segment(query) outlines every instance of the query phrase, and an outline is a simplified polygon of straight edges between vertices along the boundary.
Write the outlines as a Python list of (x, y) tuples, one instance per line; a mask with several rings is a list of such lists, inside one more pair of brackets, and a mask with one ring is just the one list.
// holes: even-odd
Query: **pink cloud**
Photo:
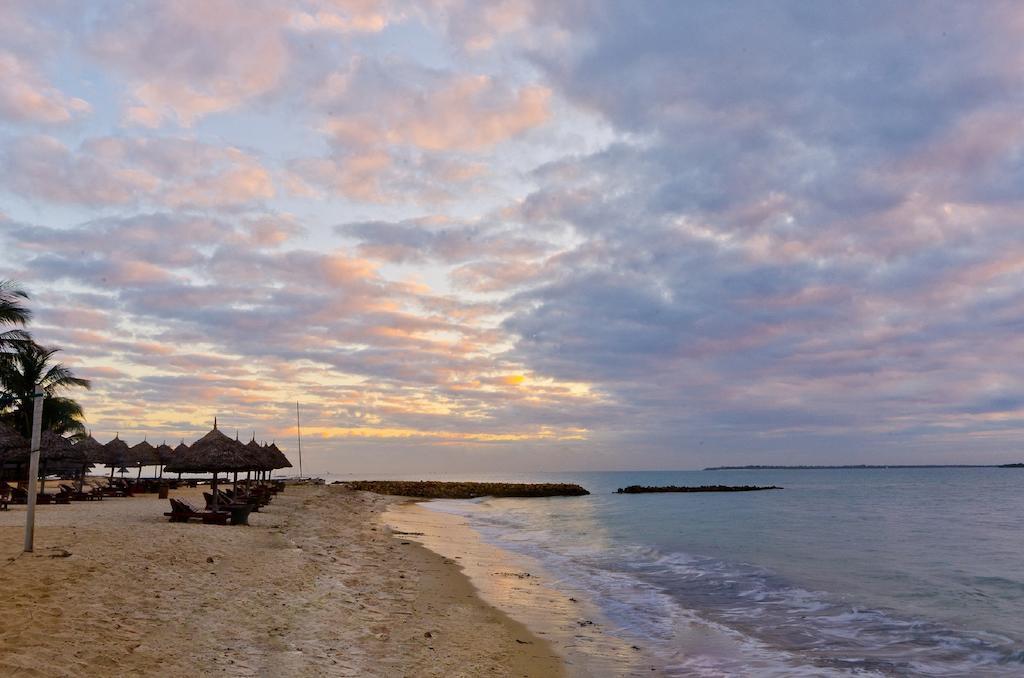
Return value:
[(233, 207), (274, 197), (275, 190), (270, 174), (256, 158), (236, 148), (214, 146), (195, 141), (175, 138), (131, 138), (107, 137), (88, 139), (77, 148), (69, 148), (53, 137), (35, 136), (17, 139), (4, 153), (0, 167), (11, 189), (28, 196), (43, 198), (54, 202), (100, 206), (145, 203), (176, 207)]
[[(323, 127), (339, 144), (348, 147), (371, 147), (383, 145), (407, 145), (430, 151), (480, 151), (541, 125), (549, 119), (551, 90), (541, 85), (527, 85), (517, 89), (486, 75), (455, 75), (439, 81), (434, 75), (420, 91), (365, 92), (376, 85), (372, 81), (372, 66), (356, 59), (348, 70), (328, 76), (319, 92), (314, 93), (314, 101), (332, 110)], [(372, 109), (360, 110), (358, 103), (363, 100), (373, 105)], [(338, 106), (349, 111), (333, 112)]]
[(233, 108), (274, 88), (286, 70), (288, 54), (281, 28), (288, 22), (288, 12), (281, 5), (263, 0), (178, 0), (144, 7), (119, 6), (104, 22), (92, 42), (92, 51), (108, 65), (128, 76), (130, 95), (124, 118), (130, 123), (153, 127), (170, 120), (187, 127), (204, 116)]
[(89, 113), (91, 108), (87, 102), (79, 98), (67, 96), (47, 82), (34, 66), (9, 51), (0, 50), (0, 117), (16, 122), (65, 123)]
[(289, 17), (289, 27), (300, 32), (327, 31), (344, 34), (357, 33), (375, 33), (381, 31), (394, 21), (403, 18), (394, 3), (384, 0), (305, 0)]

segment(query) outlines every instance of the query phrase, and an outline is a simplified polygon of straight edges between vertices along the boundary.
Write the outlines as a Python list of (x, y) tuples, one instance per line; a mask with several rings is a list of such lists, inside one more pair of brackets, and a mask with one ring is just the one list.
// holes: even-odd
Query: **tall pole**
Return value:
[(301, 431), (300, 422), (299, 407), (299, 403), (297, 400), (296, 405), (297, 431), (298, 443), (298, 452), (299, 458), (300, 478), (303, 478), (302, 466), (301, 443)]
[(44, 392), (41, 385), (37, 384), (34, 393), (34, 403), (29, 476), (29, 480), (24, 548), (24, 552), (32, 552), (34, 541), (34, 528), (35, 510), (37, 499), (37, 479), (39, 464), (42, 415)]

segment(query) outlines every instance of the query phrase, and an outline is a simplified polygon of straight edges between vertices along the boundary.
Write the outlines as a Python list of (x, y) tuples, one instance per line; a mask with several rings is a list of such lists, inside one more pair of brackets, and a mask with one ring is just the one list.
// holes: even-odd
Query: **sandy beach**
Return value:
[[(380, 516), (403, 500), (327, 486), (291, 486), (244, 527), (168, 523), (163, 514), (169, 502), (149, 496), (38, 507), (35, 553), (21, 554), (25, 506), (0, 513), (0, 577), (4, 593), (4, 621), (0, 628), (0, 674), (19, 676), (188, 675), (268, 676), (561, 676), (565, 665), (548, 641), (481, 599), (459, 564), (389, 530)], [(199, 490), (185, 490), (171, 495), (197, 499)]]
[(422, 544), (433, 551), (458, 562), (462, 571), (485, 601), (506, 612), (543, 638), (565, 662), (565, 670), (569, 676), (591, 678), (597, 676), (663, 676), (663, 671), (642, 648), (608, 632), (611, 624), (593, 602), (590, 593), (564, 581), (557, 581), (537, 560), (490, 545), (462, 517), (431, 509), (423, 503), (409, 501), (392, 503), (382, 517), (394, 531)]

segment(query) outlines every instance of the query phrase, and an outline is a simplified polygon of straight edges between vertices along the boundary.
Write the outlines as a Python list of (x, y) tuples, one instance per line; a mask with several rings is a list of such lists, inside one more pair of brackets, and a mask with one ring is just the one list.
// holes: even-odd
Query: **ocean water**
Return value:
[[(612, 632), (645, 648), (669, 675), (743, 675), (1024, 676), (1024, 469), (879, 469), (593, 473), (473, 476), (477, 480), (578, 482), (594, 494), (579, 498), (430, 501), (428, 507), (462, 516), (492, 544), (538, 559), (560, 588), (587, 597), (601, 608)], [(780, 485), (785, 490), (743, 493), (616, 495), (614, 489), (632, 484), (657, 485), (745, 484)]]

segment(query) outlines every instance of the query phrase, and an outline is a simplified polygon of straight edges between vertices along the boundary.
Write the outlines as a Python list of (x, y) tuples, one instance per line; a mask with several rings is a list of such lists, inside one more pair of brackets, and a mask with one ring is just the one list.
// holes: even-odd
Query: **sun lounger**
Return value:
[(109, 480), (108, 484), (99, 488), (102, 493), (106, 496), (117, 497), (129, 497), (133, 496), (130, 485), (125, 482), (117, 480)]
[(28, 504), (28, 491), (22, 488), (12, 487), (10, 489), (10, 503), (15, 504)]
[(41, 492), (37, 495), (37, 504), (70, 504), (71, 498), (62, 492), (58, 494), (49, 494)]
[[(230, 494), (226, 492), (218, 490), (218, 494), (217, 503), (218, 507), (227, 507), (237, 505), (244, 505), (249, 503), (243, 499), (237, 499)], [(204, 492), (203, 495), (206, 502), (206, 509), (213, 509), (213, 493)]]
[(94, 488), (89, 491), (80, 491), (75, 487), (62, 483), (59, 487), (62, 494), (66, 495), (71, 501), (87, 501), (102, 500), (104, 494), (100, 491), (96, 491), (100, 488)]
[(230, 517), (230, 513), (222, 511), (206, 511), (200, 510), (185, 500), (171, 498), (169, 500), (171, 507), (171, 511), (164, 514), (169, 517), (171, 522), (186, 522), (190, 519), (195, 518), (201, 519), (203, 523), (210, 524), (218, 524), (225, 525)]

